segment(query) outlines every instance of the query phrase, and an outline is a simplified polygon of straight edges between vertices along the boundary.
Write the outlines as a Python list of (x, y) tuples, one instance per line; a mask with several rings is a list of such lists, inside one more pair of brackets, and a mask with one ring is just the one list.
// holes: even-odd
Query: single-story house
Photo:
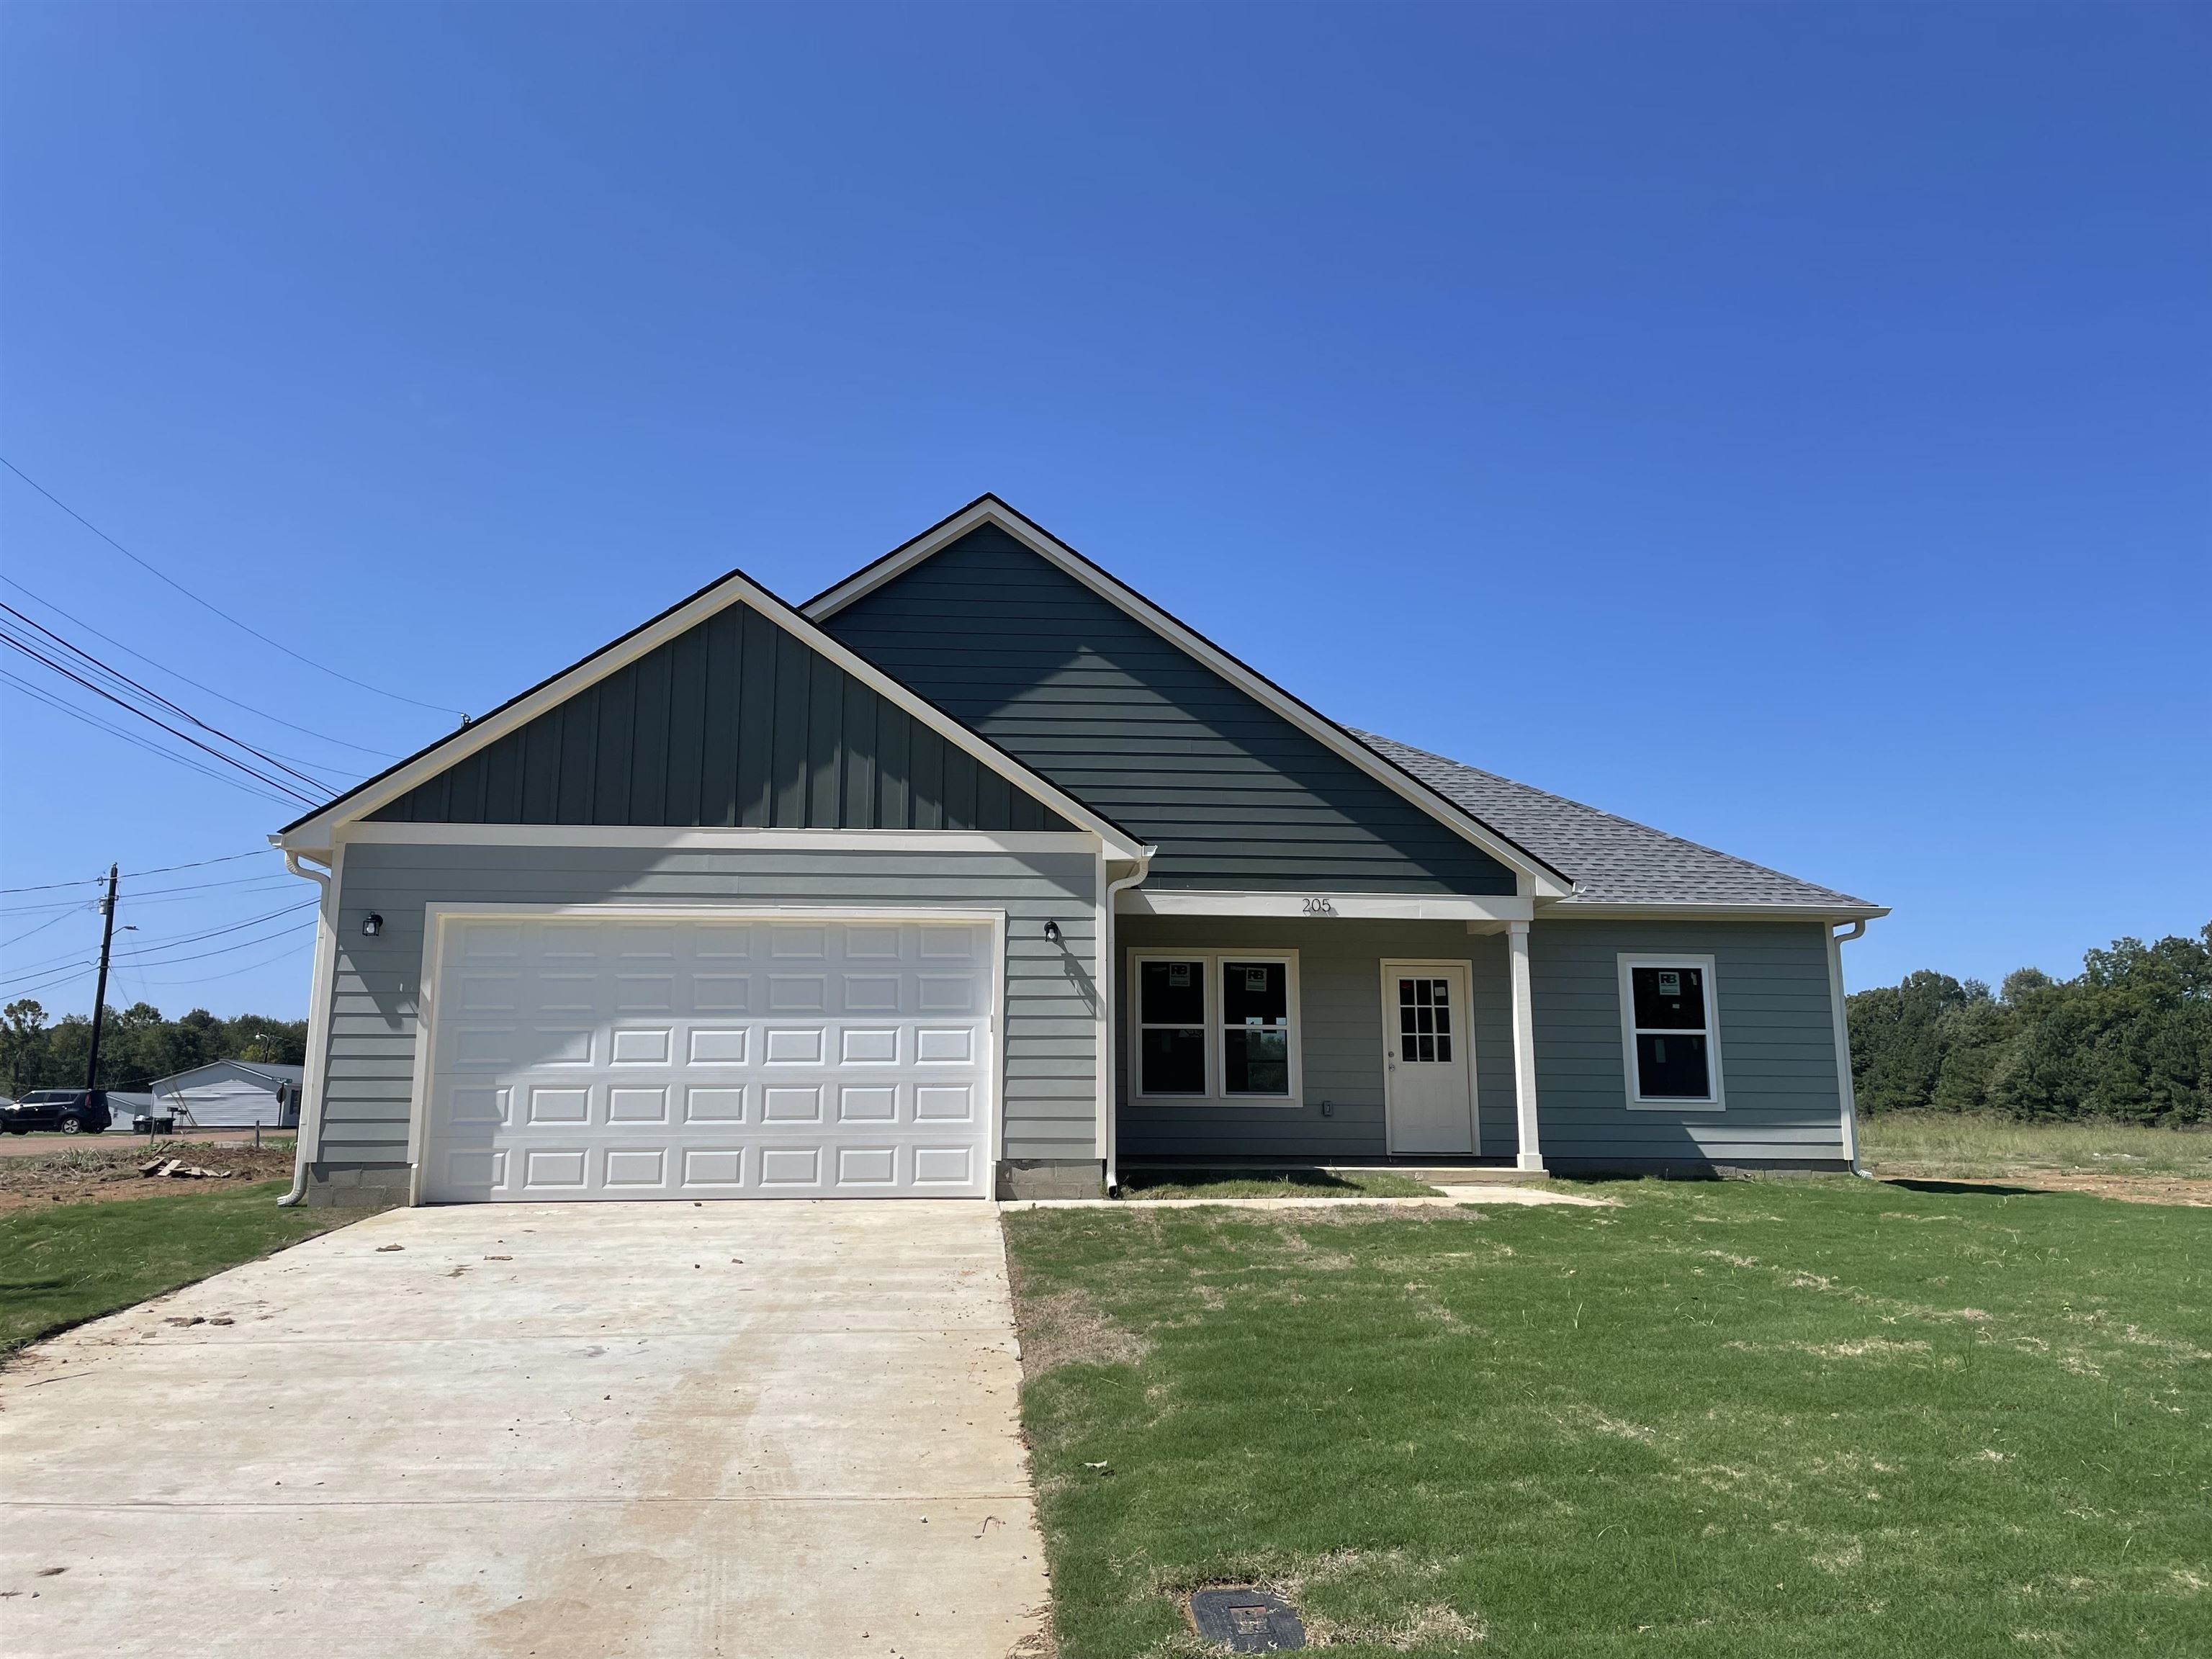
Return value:
[(734, 572), (271, 837), (322, 890), (298, 1189), (313, 1202), (1092, 1194), (1143, 1162), (1491, 1164), (1562, 1171), (1852, 1168), (1856, 1147), (1838, 945), (1884, 908), (1328, 719), (989, 495), (795, 608)]
[(299, 1065), (223, 1059), (153, 1082), (148, 1087), (159, 1105), (159, 1115), (173, 1116), (179, 1129), (262, 1125), (277, 1127), (296, 1124), (305, 1067)]
[(106, 1092), (111, 1115), (111, 1131), (131, 1131), (139, 1116), (153, 1116), (155, 1112), (155, 1098), (150, 1091), (124, 1091), (110, 1090)]

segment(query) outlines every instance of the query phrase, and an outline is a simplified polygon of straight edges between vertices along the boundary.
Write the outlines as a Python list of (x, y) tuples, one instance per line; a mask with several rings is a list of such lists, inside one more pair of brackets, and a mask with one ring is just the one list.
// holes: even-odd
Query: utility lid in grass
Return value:
[(1306, 1636), (1296, 1610), (1280, 1597), (1249, 1587), (1218, 1587), (1194, 1592), (1189, 1601), (1189, 1613), (1200, 1637), (1223, 1644), (1231, 1653), (1255, 1653), (1306, 1648)]

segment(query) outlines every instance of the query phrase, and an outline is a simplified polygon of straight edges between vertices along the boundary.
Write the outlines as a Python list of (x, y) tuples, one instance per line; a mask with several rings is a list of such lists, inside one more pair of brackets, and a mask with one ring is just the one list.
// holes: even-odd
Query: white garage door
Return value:
[(434, 999), (432, 1073), (421, 1155), (426, 1201), (988, 1194), (991, 1182), (993, 928), (981, 923), (929, 921), (599, 918), (446, 918)]

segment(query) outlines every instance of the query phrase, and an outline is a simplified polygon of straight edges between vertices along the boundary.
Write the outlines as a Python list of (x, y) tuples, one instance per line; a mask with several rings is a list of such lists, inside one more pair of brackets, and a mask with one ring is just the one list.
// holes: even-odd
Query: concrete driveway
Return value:
[(52, 1340), (0, 1376), (0, 1648), (12, 1656), (253, 1655), (740, 1656), (1000, 1656), (1025, 1650), (1041, 1625), (1047, 1586), (1017, 1418), (1018, 1358), (995, 1211), (986, 1202), (899, 1201), (466, 1206), (390, 1212)]

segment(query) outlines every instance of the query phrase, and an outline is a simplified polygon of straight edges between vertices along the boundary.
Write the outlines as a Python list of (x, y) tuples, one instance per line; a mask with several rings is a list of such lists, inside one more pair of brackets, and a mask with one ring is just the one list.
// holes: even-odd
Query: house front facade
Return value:
[(1496, 1164), (1561, 1172), (1851, 1167), (1856, 1157), (1838, 946), (1882, 908), (1325, 718), (994, 498), (987, 496), (795, 610), (736, 572), (272, 838), (322, 892), (296, 1196), (315, 1202), (1094, 1194), (1140, 1164)]

